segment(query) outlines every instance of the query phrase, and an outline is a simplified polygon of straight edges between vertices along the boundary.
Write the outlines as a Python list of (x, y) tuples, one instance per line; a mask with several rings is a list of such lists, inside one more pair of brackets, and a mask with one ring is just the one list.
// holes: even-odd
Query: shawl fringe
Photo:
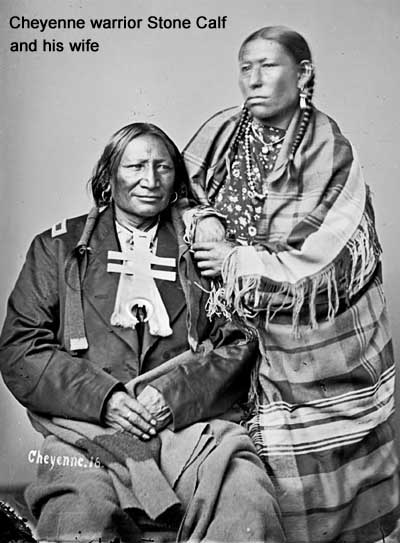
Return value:
[(332, 322), (340, 307), (341, 302), (349, 304), (350, 298), (356, 294), (366, 285), (377, 265), (382, 251), (376, 233), (373, 221), (365, 212), (363, 219), (357, 228), (355, 233), (332, 263), (319, 272), (294, 284), (285, 282), (279, 284), (262, 275), (240, 275), (238, 268), (238, 252), (235, 248), (225, 259), (222, 270), (222, 278), (224, 286), (214, 287), (210, 293), (207, 305), (207, 313), (210, 318), (215, 315), (223, 315), (231, 320), (234, 314), (246, 320), (261, 316), (265, 330), (276, 315), (283, 311), (291, 313), (293, 333), (299, 337), (299, 328), (302, 311), (308, 310), (308, 323), (314, 330), (322, 319), (317, 313), (317, 299), (326, 303), (327, 308), (325, 320)]

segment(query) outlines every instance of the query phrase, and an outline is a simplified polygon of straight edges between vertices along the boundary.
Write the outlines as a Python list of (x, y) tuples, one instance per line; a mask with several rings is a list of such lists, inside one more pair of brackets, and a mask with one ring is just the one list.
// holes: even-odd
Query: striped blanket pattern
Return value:
[[(334, 121), (315, 109), (309, 126), (294, 158), (293, 168), (288, 167), (291, 143), (296, 130), (298, 115), (294, 116), (274, 168), (267, 180), (268, 191), (254, 246), (236, 247), (226, 259), (222, 272), (223, 284), (210, 303), (212, 311), (237, 314), (258, 334), (261, 357), (254, 376), (251, 397), (255, 407), (247, 423), (251, 435), (276, 486), (288, 543), (369, 543), (388, 540), (399, 519), (398, 462), (394, 445), (393, 427), (395, 366), (379, 263), (381, 248), (375, 231), (374, 216), (369, 191), (363, 180), (357, 155)], [(214, 202), (215, 195), (230, 173), (230, 148), (236, 134), (240, 111), (231, 108), (216, 115), (203, 125), (183, 152), (194, 190), (204, 204)]]
[(394, 530), (399, 516), (398, 464), (391, 421), (394, 410), (394, 389), (395, 369), (385, 306), (380, 279), (376, 278), (373, 284), (359, 301), (350, 308), (336, 316), (334, 323), (323, 321), (316, 330), (300, 324), (298, 336), (294, 336), (290, 325), (270, 322), (268, 332), (260, 334), (262, 357), (259, 364), (256, 388), (257, 407), (253, 416), (248, 422), (248, 429), (264, 462), (276, 485), (288, 541), (292, 543), (327, 543), (332, 541), (366, 543), (380, 541)]

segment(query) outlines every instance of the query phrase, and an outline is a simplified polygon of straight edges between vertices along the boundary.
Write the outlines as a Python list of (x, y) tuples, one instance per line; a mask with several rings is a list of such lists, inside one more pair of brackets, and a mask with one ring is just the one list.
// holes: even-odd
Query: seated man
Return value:
[(0, 362), (5, 382), (19, 401), (28, 408), (32, 424), (46, 437), (38, 461), (38, 477), (25, 494), (33, 514), (38, 518), (37, 531), (40, 540), (61, 542), (121, 539), (126, 542), (138, 541), (142, 528), (161, 524), (177, 531), (177, 541), (285, 541), (273, 488), (248, 434), (235, 422), (241, 414), (235, 406), (246, 395), (250, 372), (257, 356), (253, 343), (249, 342), (232, 322), (208, 321), (204, 310), (208, 284), (196, 272), (182, 235), (184, 229), (173, 203), (187, 189), (187, 175), (178, 150), (165, 133), (151, 124), (134, 123), (119, 130), (110, 140), (94, 170), (91, 185), (96, 207), (89, 215), (68, 220), (35, 237), (9, 303), (8, 312), (1, 339)]

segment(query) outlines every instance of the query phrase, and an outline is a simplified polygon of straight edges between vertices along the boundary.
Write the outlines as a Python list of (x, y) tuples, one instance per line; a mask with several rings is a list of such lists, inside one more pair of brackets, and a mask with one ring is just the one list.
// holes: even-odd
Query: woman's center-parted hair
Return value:
[(184, 197), (189, 195), (189, 188), (188, 175), (181, 155), (176, 145), (166, 133), (154, 124), (137, 122), (125, 126), (115, 132), (107, 144), (100, 158), (94, 168), (93, 173), (88, 183), (90, 187), (95, 203), (99, 207), (107, 205), (111, 202), (111, 191), (110, 180), (116, 178), (117, 172), (123, 155), (126, 148), (131, 141), (141, 136), (152, 136), (160, 139), (166, 147), (174, 164), (175, 176), (174, 190), (178, 193), (179, 197)]
[(285, 26), (271, 26), (267, 27), (264, 27), (250, 34), (243, 42), (239, 50), (239, 58), (240, 60), (244, 49), (247, 44), (257, 39), (271, 40), (279, 44), (289, 53), (298, 65), (303, 61), (307, 61), (312, 62), (312, 57), (310, 49), (306, 41), (301, 34)]

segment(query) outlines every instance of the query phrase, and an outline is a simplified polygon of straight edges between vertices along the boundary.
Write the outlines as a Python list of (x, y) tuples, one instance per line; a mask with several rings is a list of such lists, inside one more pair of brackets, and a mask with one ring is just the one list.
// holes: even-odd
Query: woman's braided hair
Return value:
[[(240, 58), (244, 48), (250, 42), (260, 38), (277, 42), (293, 57), (296, 63), (300, 64), (304, 61), (312, 62), (312, 57), (310, 49), (305, 39), (297, 32), (283, 26), (272, 26), (259, 29), (246, 38), (242, 44), (239, 51), (239, 58)], [(306, 106), (302, 109), (298, 124), (289, 153), (289, 167), (291, 167), (294, 159), (295, 154), (303, 138), (311, 118), (313, 108), (312, 103), (315, 79), (314, 69), (303, 91)], [(233, 157), (237, 152), (239, 143), (243, 138), (247, 128), (251, 121), (251, 116), (247, 108), (244, 106), (242, 111), (232, 149)]]
[(240, 141), (243, 141), (248, 124), (251, 122), (251, 117), (250, 113), (247, 108), (243, 106), (238, 126), (236, 131), (236, 135), (231, 148), (231, 152), (233, 157), (237, 154), (238, 148)]

